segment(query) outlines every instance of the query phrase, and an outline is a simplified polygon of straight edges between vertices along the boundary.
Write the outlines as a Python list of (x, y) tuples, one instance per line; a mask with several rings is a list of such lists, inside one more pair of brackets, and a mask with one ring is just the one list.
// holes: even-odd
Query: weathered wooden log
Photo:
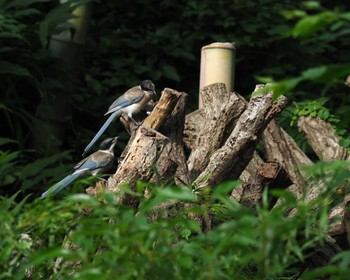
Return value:
[(350, 75), (348, 75), (344, 84), (348, 86), (349, 88), (350, 86)]
[(330, 124), (319, 118), (315, 118), (308, 116), (303, 116), (299, 118), (297, 123), (299, 131), (302, 133), (320, 160), (330, 161), (335, 159), (339, 160), (350, 159), (346, 148), (339, 145), (339, 137), (334, 130)]
[[(238, 178), (249, 162), (252, 157), (257, 143), (263, 131), (267, 125), (287, 104), (287, 99), (283, 96), (273, 103), (272, 92), (268, 92), (267, 94), (254, 94), (249, 103), (246, 109), (240, 117), (234, 129), (223, 146), (214, 152), (210, 159), (209, 163), (203, 172), (199, 175), (195, 181), (197, 188), (202, 188), (207, 186), (214, 187), (219, 183), (225, 180), (230, 176), (230, 178)], [(259, 90), (264, 86), (258, 85), (255, 91)]]
[[(198, 135), (204, 130), (204, 126), (206, 122), (206, 117), (204, 109), (201, 108), (186, 115), (185, 123), (184, 138), (184, 142), (186, 147), (191, 151), (195, 149), (198, 141)], [(251, 160), (248, 164), (246, 168), (241, 174), (239, 178), (243, 182), (248, 182), (249, 179), (264, 162), (255, 151)], [(227, 124), (222, 139), (221, 144), (224, 143), (233, 130), (237, 120), (234, 118), (231, 122)], [(239, 201), (239, 198), (243, 190), (241, 185), (234, 189), (232, 193), (232, 197)], [(240, 99), (241, 103), (234, 103), (239, 107), (245, 104), (245, 108), (248, 103), (244, 98), (237, 93), (229, 93), (235, 95)], [(220, 83), (218, 86), (212, 85), (213, 89), (221, 89)], [(206, 130), (207, 133), (210, 130)], [(215, 93), (215, 91), (212, 92)]]
[[(285, 169), (289, 177), (293, 183), (287, 190), (295, 194), (297, 198), (301, 198), (303, 196), (306, 203), (307, 203), (317, 198), (322, 188), (322, 185), (311, 185), (310, 179), (309, 175), (305, 174), (300, 167), (307, 165), (312, 165), (313, 163), (304, 153), (290, 136), (279, 126), (274, 119), (267, 127), (263, 135), (262, 140), (267, 159), (271, 161), (279, 162)], [(286, 209), (286, 214), (291, 215), (295, 215), (295, 209)], [(276, 206), (280, 204), (282, 200), (277, 200)]]
[[(328, 232), (331, 236), (343, 234), (343, 233), (348, 232), (348, 235), (350, 235), (350, 224), (349, 209), (348, 211), (349, 207), (350, 200), (350, 196), (349, 194), (344, 197), (344, 198), (343, 202), (336, 206), (337, 207), (332, 208), (328, 215), (328, 217), (331, 222), (329, 226)], [(349, 246), (350, 244), (350, 238), (349, 240)]]
[(204, 121), (201, 126), (202, 128), (199, 132), (197, 129), (197, 137), (188, 160), (188, 166), (191, 178), (196, 178), (204, 169), (208, 164), (211, 154), (217, 150), (222, 144), (225, 130), (231, 122), (235, 122), (244, 110), (245, 108), (245, 103), (234, 93), (227, 92), (224, 83), (217, 83), (205, 87), (201, 90), (201, 94), (203, 107), (203, 113)]
[[(274, 161), (280, 163), (287, 173), (293, 184), (286, 189), (295, 194), (297, 198), (300, 198), (306, 191), (308, 184), (307, 175), (302, 172), (299, 168), (300, 166), (313, 164), (312, 162), (298, 146), (292, 137), (279, 126), (275, 120), (272, 120), (265, 130), (262, 137), (262, 143), (265, 151), (265, 155), (268, 161)], [(294, 213), (292, 209), (286, 209), (285, 214), (289, 214)], [(279, 198), (275, 206), (278, 206), (282, 202)]]
[(346, 233), (347, 231), (347, 237), (348, 245), (350, 245), (350, 200), (349, 196), (346, 200), (345, 198), (344, 212), (342, 223), (345, 230)]
[(194, 111), (186, 115), (185, 119), (184, 140), (183, 138), (186, 147), (190, 150), (194, 149), (197, 141), (198, 135), (199, 132), (203, 130), (205, 119), (204, 109), (202, 108)]
[(294, 184), (290, 189), (299, 197), (303, 194), (305, 189), (307, 185), (306, 175), (301, 172), (298, 168), (303, 165), (311, 165), (312, 161), (308, 158), (291, 137), (279, 126), (275, 120), (272, 120), (265, 130), (263, 134), (262, 141), (264, 148), (266, 157), (268, 161), (274, 161), (280, 163), (286, 171), (289, 177)]
[[(309, 202), (317, 198), (319, 194), (324, 188), (323, 184), (312, 185), (307, 175), (302, 173), (299, 168), (303, 165), (308, 165), (312, 164), (311, 160), (303, 153), (293, 140), (282, 128), (277, 125), (275, 121), (272, 121), (264, 132), (263, 142), (268, 160), (275, 160), (281, 163), (286, 169), (294, 184), (287, 189), (294, 193), (298, 198), (305, 194), (305, 201)], [(328, 160), (342, 159), (347, 158), (346, 150), (339, 146), (339, 138), (329, 124), (317, 118), (306, 117), (302, 117), (298, 124), (299, 129), (306, 137), (310, 145), (321, 159)], [(346, 232), (345, 225), (343, 221), (344, 217), (346, 200), (338, 205), (331, 210), (329, 214), (329, 218), (331, 222), (329, 229), (329, 235), (337, 235)], [(290, 214), (291, 215), (295, 213), (294, 209)], [(338, 219), (334, 218), (338, 215)]]
[(249, 162), (245, 169), (242, 172), (239, 177), (239, 178), (242, 182), (243, 183), (232, 190), (231, 197), (233, 198), (239, 202), (244, 191), (245, 186), (260, 167), (260, 166), (264, 164), (264, 162), (261, 158), (256, 151), (253, 154), (252, 158)]
[(271, 189), (284, 189), (288, 187), (291, 183), (291, 182), (287, 174), (283, 168), (279, 163), (275, 162), (266, 162), (259, 167), (254, 175), (250, 178), (249, 182), (245, 183), (243, 186), (243, 191), (239, 201), (241, 204), (246, 206), (252, 209), (256, 209), (257, 205), (261, 205), (262, 199), (262, 192), (267, 185)]
[(183, 137), (185, 113), (187, 102), (187, 94), (183, 93), (182, 92), (175, 107), (167, 118), (164, 124), (160, 127), (159, 132), (166, 136), (170, 141), (165, 147), (156, 165), (157, 172), (151, 180), (153, 182), (161, 180), (165, 181), (169, 180), (174, 181), (178, 185), (187, 185), (190, 183), (190, 179), (186, 162), (187, 160), (185, 155)]
[(161, 98), (150, 115), (146, 118), (141, 126), (137, 130), (133, 141), (124, 157), (118, 167), (113, 177), (109, 179), (108, 184), (107, 191), (118, 193), (119, 202), (128, 205), (137, 206), (137, 200), (131, 196), (126, 194), (123, 188), (123, 184), (131, 184), (131, 188), (137, 180), (149, 182), (157, 171), (155, 166), (166, 144), (170, 142), (170, 139), (157, 131), (165, 122), (176, 106), (182, 94), (176, 91), (167, 88), (163, 90)]
[[(340, 146), (339, 143), (340, 138), (330, 124), (319, 118), (315, 118), (308, 116), (304, 117), (300, 117), (297, 124), (299, 130), (304, 136), (316, 154), (320, 159), (325, 161), (340, 160), (350, 160), (350, 156), (347, 152), (346, 148)], [(344, 201), (332, 209), (329, 214), (329, 218), (331, 222), (329, 229), (329, 235), (338, 235), (347, 231), (344, 221), (344, 217), (346, 204), (349, 200), (348, 195), (344, 200)], [(338, 219), (334, 219), (337, 215)]]
[[(341, 252), (341, 249), (335, 242), (332, 238), (328, 237), (321, 244), (317, 245), (313, 248), (308, 250), (304, 253), (307, 257), (304, 262), (300, 264), (301, 268), (302, 271), (318, 267), (321, 267), (329, 264), (333, 257), (337, 254)], [(319, 278), (322, 279), (328, 279), (326, 278)]]

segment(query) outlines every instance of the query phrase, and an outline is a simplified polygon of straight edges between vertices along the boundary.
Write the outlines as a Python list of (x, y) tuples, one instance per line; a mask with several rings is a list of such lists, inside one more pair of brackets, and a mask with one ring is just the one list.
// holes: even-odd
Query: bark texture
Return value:
[(303, 134), (314, 151), (320, 160), (330, 161), (335, 160), (349, 160), (349, 156), (345, 147), (341, 147), (339, 144), (339, 137), (334, 130), (330, 124), (319, 118), (315, 118), (308, 116), (301, 116), (298, 121), (298, 127), (299, 131)]
[(288, 187), (291, 183), (287, 174), (283, 168), (279, 163), (275, 162), (266, 162), (257, 169), (256, 173), (251, 176), (249, 181), (243, 185), (243, 189), (242, 194), (239, 200), (240, 203), (252, 209), (254, 209), (261, 204), (262, 200), (262, 192), (267, 185), (271, 189), (284, 189)]
[(201, 129), (196, 131), (196, 138), (192, 147), (192, 151), (188, 160), (188, 166), (191, 178), (196, 178), (204, 169), (207, 165), (210, 157), (221, 145), (224, 139), (224, 133), (229, 124), (236, 121), (245, 109), (245, 103), (238, 96), (233, 93), (229, 93), (227, 92), (224, 84), (218, 83), (219, 84), (210, 85), (205, 87), (201, 90), (201, 94), (203, 107), (203, 113), (204, 121), (202, 122)]
[(298, 146), (294, 140), (279, 126), (275, 120), (272, 120), (270, 124), (267, 127), (263, 134), (262, 141), (264, 148), (266, 157), (268, 161), (272, 161), (277, 162), (285, 169), (289, 177), (292, 181), (294, 185), (291, 187), (292, 193), (293, 192), (299, 197), (303, 194), (307, 184), (306, 181), (306, 175), (301, 172), (297, 167), (305, 165), (311, 165), (312, 162), (304, 153)]
[[(199, 175), (195, 181), (197, 188), (202, 188), (207, 186), (214, 187), (221, 182), (225, 180), (229, 177), (236, 180), (252, 158), (255, 148), (262, 133), (267, 125), (287, 104), (287, 100), (283, 97), (275, 102), (272, 101), (272, 92), (265, 94), (253, 95), (246, 109), (238, 120), (234, 129), (222, 147), (213, 153), (207, 166), (203, 172)], [(262, 86), (257, 86), (255, 92), (262, 88)]]
[[(307, 116), (299, 117), (298, 124), (298, 129), (303, 134), (314, 151), (320, 160), (328, 161), (339, 160), (349, 160), (350, 158), (346, 148), (340, 146), (339, 141), (340, 139), (331, 125), (318, 117), (315, 118)], [(345, 195), (341, 203), (334, 207), (329, 214), (329, 218), (331, 222), (329, 232), (332, 235), (338, 235), (348, 231), (345, 221), (346, 205), (350, 200), (349, 195)], [(314, 185), (311, 189), (311, 195), (307, 195), (310, 199), (314, 199), (318, 194), (317, 189)], [(345, 186), (339, 186), (336, 193), (341, 198), (346, 192), (341, 190)]]
[[(120, 163), (113, 177), (109, 179), (107, 191), (112, 192), (116, 192), (120, 198), (118, 202), (133, 206), (137, 206), (137, 199), (127, 194), (122, 186), (128, 184), (132, 187), (135, 182), (139, 180), (141, 181), (150, 182), (154, 176), (164, 176), (167, 178), (178, 169), (172, 163), (165, 168), (158, 160), (165, 158), (161, 156), (166, 145), (176, 145), (176, 135), (183, 132), (179, 130), (175, 133), (168, 134), (172, 139), (158, 131), (165, 123), (177, 105), (179, 100), (182, 100), (183, 105), (178, 105), (184, 107), (185, 94), (167, 88), (162, 91), (162, 96), (150, 115), (146, 118), (141, 126), (137, 130), (131, 144), (129, 146), (125, 156)], [(161, 174), (157, 169), (157, 162), (160, 168)], [(185, 120), (183, 115), (182, 120)], [(174, 144), (169, 142), (175, 142)]]

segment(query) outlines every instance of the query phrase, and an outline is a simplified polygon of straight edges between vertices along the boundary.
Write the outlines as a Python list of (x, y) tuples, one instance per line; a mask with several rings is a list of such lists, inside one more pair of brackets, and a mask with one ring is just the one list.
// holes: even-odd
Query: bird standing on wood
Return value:
[(122, 113), (127, 114), (130, 119), (134, 121), (137, 125), (141, 125), (133, 119), (132, 115), (141, 111), (147, 104), (152, 98), (153, 95), (156, 94), (154, 85), (152, 81), (148, 80), (143, 80), (139, 86), (132, 87), (121, 96), (112, 103), (105, 115), (110, 114), (110, 116), (103, 125), (91, 141), (84, 150), (83, 156), (87, 153), (94, 143), (99, 139), (102, 134), (116, 117), (120, 116)]
[(42, 194), (41, 197), (43, 199), (49, 195), (52, 195), (62, 190), (79, 177), (85, 175), (94, 175), (105, 172), (112, 167), (114, 159), (115, 158), (113, 149), (117, 142), (118, 136), (113, 138), (109, 138), (103, 141), (100, 146), (100, 149), (89, 156), (85, 158), (81, 161), (74, 167), (75, 171), (57, 183), (51, 188)]

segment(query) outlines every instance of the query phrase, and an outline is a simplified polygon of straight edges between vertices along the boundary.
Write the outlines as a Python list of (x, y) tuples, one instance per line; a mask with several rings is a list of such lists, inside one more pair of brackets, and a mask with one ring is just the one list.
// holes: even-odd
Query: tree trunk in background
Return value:
[[(45, 95), (38, 108), (36, 116), (40, 121), (40, 127), (37, 127), (33, 136), (33, 146), (38, 150), (48, 154), (53, 154), (63, 142), (67, 124), (71, 119), (71, 100), (72, 90), (69, 86), (73, 86), (80, 58), (81, 51), (82, 47), (85, 42), (87, 34), (87, 28), (89, 19), (90, 3), (75, 9), (73, 13), (76, 17), (68, 21), (74, 26), (74, 30), (68, 29), (56, 35), (52, 35), (49, 41), (48, 49), (52, 56), (62, 62), (62, 67), (57, 67), (56, 72), (57, 80), (62, 81), (62, 87), (52, 87)], [(61, 3), (67, 2), (62, 0)]]

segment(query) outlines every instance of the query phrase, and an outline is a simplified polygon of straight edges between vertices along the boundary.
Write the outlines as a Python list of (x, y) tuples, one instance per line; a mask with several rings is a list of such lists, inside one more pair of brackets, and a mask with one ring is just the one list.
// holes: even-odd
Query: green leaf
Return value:
[(191, 233), (192, 233), (190, 229), (186, 228), (185, 228), (181, 230), (181, 236), (187, 240), (188, 240), (189, 236), (190, 238)]
[(325, 27), (327, 25), (333, 22), (336, 18), (334, 13), (329, 11), (325, 12), (310, 16), (306, 16), (300, 20), (298, 22), (291, 32), (292, 36), (297, 37), (303, 38), (307, 36), (309, 36), (319, 31)]
[(307, 70), (303, 72), (302, 71), (302, 76), (306, 79), (312, 80), (316, 80), (323, 76), (327, 71), (327, 67), (326, 66), (322, 66), (320, 67), (312, 68)]
[(68, 20), (76, 17), (72, 12), (78, 7), (82, 5), (86, 4), (92, 0), (77, 0), (75, 1), (68, 1), (59, 5), (58, 5), (53, 9), (47, 13), (43, 21), (46, 22), (49, 26), (49, 35), (52, 35), (57, 27), (62, 24), (67, 23)]
[[(0, 38), (15, 39), (21, 40), (22, 42), (26, 42), (28, 45), (28, 42), (19, 34), (8, 32), (1, 32), (0, 34)], [(13, 49), (11, 48), (10, 50), (12, 51)], [(3, 51), (3, 50), (4, 49), (0, 50)]]
[(29, 195), (27, 196), (23, 199), (11, 210), (11, 214), (16, 215), (20, 214), (21, 209), (23, 212), (23, 208), (26, 202), (29, 197)]
[(302, 78), (306, 80), (310, 80), (314, 81), (323, 82), (327, 83), (334, 82), (341, 80), (343, 82), (347, 76), (350, 72), (350, 64), (335, 64), (333, 65), (325, 65), (318, 67), (308, 69), (302, 72)]
[(272, 77), (270, 76), (256, 76), (256, 78), (255, 76), (256, 80), (262, 83), (273, 83), (274, 81)]
[(345, 12), (347, 13), (342, 13), (340, 14), (340, 18), (347, 20), (350, 20), (350, 12)]
[(0, 74), (10, 74), (20, 76), (32, 77), (29, 71), (25, 68), (17, 64), (12, 63), (7, 61), (0, 60)]
[(213, 196), (218, 198), (222, 196), (226, 196), (225, 197), (230, 193), (231, 193), (234, 188), (238, 187), (241, 183), (240, 179), (235, 181), (233, 181), (225, 182), (220, 184), (215, 188), (213, 192)]
[(312, 10), (321, 8), (320, 7), (320, 3), (317, 1), (304, 1), (303, 3), (302, 1), (302, 6), (306, 9), (310, 9)]
[(19, 7), (26, 7), (36, 3), (40, 3), (52, 1), (50, 0), (13, 0), (11, 1), (7, 1), (10, 3), (8, 3), (5, 5), (4, 5), (3, 9), (7, 9)]
[(276, 99), (280, 96), (280, 95), (285, 94), (293, 90), (299, 83), (303, 81), (303, 78), (301, 77), (297, 77), (295, 78), (285, 79), (271, 84), (271, 88), (273, 91), (273, 98)]
[(41, 21), (39, 25), (39, 36), (42, 48), (46, 48), (48, 42), (49, 32), (49, 27), (48, 22), (44, 21)]
[(0, 137), (0, 146), (3, 145), (11, 143), (18, 143), (17, 141), (13, 140), (14, 139)]
[(285, 200), (288, 204), (293, 205), (295, 205), (297, 203), (297, 199), (295, 195), (292, 193), (288, 191), (275, 189), (276, 190), (271, 190), (271, 194)]
[(176, 187), (172, 187), (174, 188), (166, 188), (159, 190), (158, 194), (162, 197), (172, 199), (176, 199), (183, 200), (192, 201), (196, 200), (196, 196), (190, 189), (186, 188)]
[(19, 17), (31, 15), (39, 15), (40, 13), (37, 9), (31, 8), (27, 8), (22, 10), (17, 11), (14, 13), (14, 17)]
[(50, 248), (44, 249), (40, 251), (32, 256), (31, 257), (29, 262), (28, 267), (30, 267), (34, 265), (39, 264), (45, 261), (54, 259), (55, 258), (61, 256), (68, 256), (72, 253), (69, 250), (61, 247), (52, 247), (54, 248)]
[(161, 68), (161, 69), (163, 76), (171, 80), (177, 81), (178, 82), (180, 81), (180, 77), (175, 67), (168, 65), (166, 65)]

